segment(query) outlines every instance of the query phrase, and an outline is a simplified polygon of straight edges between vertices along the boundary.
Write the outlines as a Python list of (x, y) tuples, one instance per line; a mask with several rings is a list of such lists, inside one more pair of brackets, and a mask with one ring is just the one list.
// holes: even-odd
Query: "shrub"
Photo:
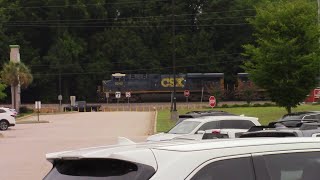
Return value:
[(33, 109), (31, 109), (25, 106), (21, 106), (19, 109), (19, 112), (22, 113), (33, 113)]
[(263, 105), (261, 104), (255, 103), (257, 104), (253, 104), (253, 107), (263, 107)]
[(270, 103), (265, 103), (264, 102), (263, 107), (267, 107), (276, 106), (274, 104)]
[(223, 108), (229, 108), (229, 105), (228, 104), (224, 104), (220, 106)]
[(250, 104), (243, 104), (241, 105), (239, 106), (241, 107), (250, 107)]
[(240, 105), (236, 104), (234, 104), (230, 107), (240, 107)]

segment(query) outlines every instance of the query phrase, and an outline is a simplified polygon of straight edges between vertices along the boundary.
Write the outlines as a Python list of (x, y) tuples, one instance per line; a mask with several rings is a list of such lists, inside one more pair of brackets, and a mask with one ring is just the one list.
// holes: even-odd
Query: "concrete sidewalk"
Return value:
[[(45, 153), (68, 150), (93, 146), (102, 146), (116, 143), (117, 137), (120, 136), (127, 137), (135, 141), (144, 141), (149, 133), (152, 133), (153, 125), (154, 112), (93, 112), (91, 113), (78, 113), (40, 116), (40, 120), (49, 121), (51, 123), (29, 124), (19, 124), (2, 133), (4, 137), (0, 139), (0, 179), (7, 180), (33, 180), (42, 179), (50, 169), (51, 165), (45, 158)], [(37, 116), (33, 116), (24, 120), (36, 120)]]

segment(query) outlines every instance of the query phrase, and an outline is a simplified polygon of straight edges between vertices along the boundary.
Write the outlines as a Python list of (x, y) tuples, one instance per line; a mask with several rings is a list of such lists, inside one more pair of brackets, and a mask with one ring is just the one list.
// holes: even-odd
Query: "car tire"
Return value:
[(8, 121), (4, 120), (1, 120), (0, 123), (0, 131), (4, 131), (8, 129), (9, 125)]

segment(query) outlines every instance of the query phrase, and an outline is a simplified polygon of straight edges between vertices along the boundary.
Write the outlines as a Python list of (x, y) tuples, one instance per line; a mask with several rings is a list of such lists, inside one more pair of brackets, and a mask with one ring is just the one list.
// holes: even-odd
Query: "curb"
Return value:
[(34, 113), (27, 115), (22, 117), (16, 118), (16, 122), (21, 121), (24, 119), (34, 116)]

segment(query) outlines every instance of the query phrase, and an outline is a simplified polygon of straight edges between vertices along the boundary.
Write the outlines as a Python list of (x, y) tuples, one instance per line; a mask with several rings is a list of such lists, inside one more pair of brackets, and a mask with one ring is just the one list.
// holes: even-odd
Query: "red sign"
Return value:
[(314, 89), (314, 96), (315, 98), (319, 98), (320, 96), (320, 89)]
[(209, 100), (209, 104), (211, 107), (215, 107), (216, 105), (216, 98), (214, 96), (210, 96)]
[(187, 97), (191, 96), (190, 95), (190, 91), (189, 90), (185, 90), (184, 92), (184, 96)]

